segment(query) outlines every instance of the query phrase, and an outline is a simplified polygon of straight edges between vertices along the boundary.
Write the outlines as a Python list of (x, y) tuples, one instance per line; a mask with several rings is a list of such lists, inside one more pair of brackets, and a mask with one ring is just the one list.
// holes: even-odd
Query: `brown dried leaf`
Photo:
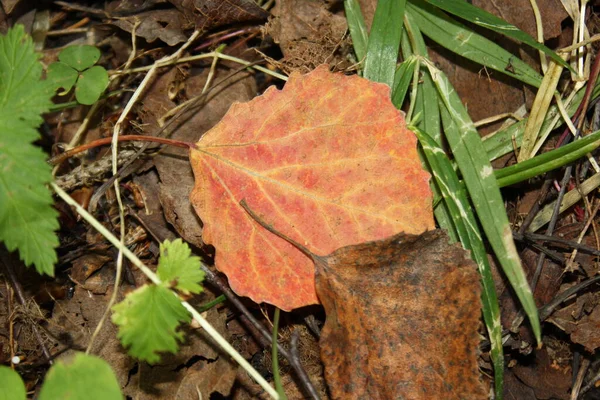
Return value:
[(193, 22), (185, 17), (182, 13), (174, 9), (169, 10), (155, 10), (143, 12), (130, 17), (126, 17), (113, 20), (111, 23), (128, 32), (131, 33), (136, 22), (141, 22), (136, 29), (136, 36), (143, 37), (148, 43), (152, 43), (158, 38), (170, 46), (173, 46), (188, 39), (184, 31), (193, 27)]
[(325, 376), (333, 398), (340, 399), (358, 398), (379, 399), (483, 399), (488, 397), (478, 374), (477, 355), (480, 300), (479, 278), (474, 264), (464, 250), (457, 245), (449, 245), (447, 235), (439, 229), (419, 235), (399, 234), (383, 240), (344, 247), (325, 257), (314, 256), (317, 272), (317, 292), (325, 308), (327, 319), (321, 335), (321, 354), (325, 367)]
[(571, 380), (572, 372), (570, 366), (562, 367), (553, 360), (548, 353), (548, 349), (546, 347), (535, 352), (535, 360), (528, 365), (517, 365), (512, 370), (514, 374), (518, 379), (535, 392), (535, 399), (557, 399), (566, 400), (570, 399), (569, 393), (571, 386)]
[(256, 22), (265, 21), (269, 14), (259, 6), (252, 0), (170, 0), (170, 2), (178, 8), (187, 18), (195, 21), (196, 29), (209, 30), (220, 26), (238, 23)]
[(280, 47), (284, 57), (281, 61), (281, 67), (288, 72), (297, 71), (305, 73), (315, 69), (318, 65), (326, 63), (341, 70), (351, 65), (346, 56), (345, 49), (349, 43), (347, 36), (347, 24), (344, 16), (334, 14), (328, 10), (322, 2), (299, 0), (280, 0), (272, 11), (274, 18), (266, 25), (266, 31)]

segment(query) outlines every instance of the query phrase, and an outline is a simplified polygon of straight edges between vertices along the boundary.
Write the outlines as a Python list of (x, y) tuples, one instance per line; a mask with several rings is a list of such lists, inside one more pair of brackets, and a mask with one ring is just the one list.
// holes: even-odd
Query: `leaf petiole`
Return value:
[[(77, 147), (68, 150), (60, 154), (49, 159), (48, 163), (52, 165), (56, 165), (60, 164), (70, 157), (93, 148), (111, 144), (112, 137), (108, 137), (93, 141)], [(118, 137), (118, 142), (133, 141), (155, 142), (172, 146), (191, 149), (196, 148), (195, 144), (187, 142), (171, 139), (159, 137), (140, 135), (123, 135)]]

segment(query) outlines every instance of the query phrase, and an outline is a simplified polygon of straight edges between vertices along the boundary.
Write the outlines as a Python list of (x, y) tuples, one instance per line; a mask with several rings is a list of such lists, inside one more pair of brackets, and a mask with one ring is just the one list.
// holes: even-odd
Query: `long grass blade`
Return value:
[(424, 0), (428, 3), (460, 18), (482, 27), (496, 32), (516, 40), (543, 52), (550, 57), (557, 63), (567, 68), (572, 69), (564, 60), (553, 51), (532, 37), (515, 26), (492, 14), (465, 1), (445, 0)]
[(406, 6), (406, 13), (413, 17), (423, 34), (427, 36), (437, 43), (453, 52), (473, 61), (504, 74), (536, 87), (540, 86), (542, 79), (541, 75), (519, 58), (504, 49), (494, 42), (469, 29), (440, 10), (420, 0), (411, 0)]
[(438, 90), (443, 106), (441, 110), (445, 136), (449, 144), (481, 224), (491, 246), (498, 259), (503, 270), (528, 317), (536, 340), (541, 344), (541, 330), (536, 306), (515, 246), (500, 190), (478, 133), (459, 97), (445, 75), (430, 62), (423, 58), (422, 63), (426, 65)]
[[(413, 93), (411, 96), (411, 105), (408, 116), (416, 115), (420, 116), (417, 126), (421, 129), (430, 133), (437, 143), (441, 143), (441, 123), (437, 97), (437, 92), (428, 74), (424, 75), (419, 74), (414, 77), (413, 86)], [(420, 56), (427, 57), (427, 49), (422, 35), (419, 30), (417, 25), (411, 19), (409, 15), (405, 15), (405, 33), (402, 37), (401, 44), (402, 51), (405, 58), (415, 58), (415, 54)], [(446, 230), (452, 241), (457, 242), (459, 239), (454, 222), (445, 202), (441, 201), (434, 205), (434, 216), (440, 228)], [(441, 198), (440, 190), (436, 182), (432, 179), (431, 186), (434, 198)], [(421, 158), (425, 156), (420, 153)]]
[(355, 53), (358, 61), (362, 62), (366, 56), (368, 39), (368, 34), (364, 18), (359, 4), (357, 0), (344, 0), (345, 13), (350, 34)]
[(370, 80), (387, 84), (391, 88), (394, 83), (394, 78), (399, 51), (404, 15), (406, 0), (379, 0), (376, 9), (368, 41), (364, 70), (363, 71), (363, 76)]
[(544, 153), (526, 161), (498, 170), (494, 173), (499, 187), (503, 187), (518, 183), (571, 163), (591, 152), (600, 146), (600, 131), (596, 131), (588, 136), (554, 150)]

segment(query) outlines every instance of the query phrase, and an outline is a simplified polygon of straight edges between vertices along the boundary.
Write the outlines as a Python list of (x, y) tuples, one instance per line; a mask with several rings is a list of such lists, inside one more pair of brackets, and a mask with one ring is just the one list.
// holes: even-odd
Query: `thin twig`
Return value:
[(563, 245), (571, 249), (576, 249), (582, 252), (587, 253), (598, 256), (600, 256), (600, 251), (590, 246), (585, 245), (574, 241), (565, 239), (555, 236), (549, 236), (540, 234), (526, 233), (513, 232), (513, 236), (515, 240), (521, 241), (526, 240), (534, 241), (549, 242)]
[[(253, 327), (261, 336), (254, 336), (261, 342), (264, 347), (269, 347), (271, 344), (271, 333), (254, 316), (247, 308), (239, 298), (221, 278), (202, 263), (202, 268), (205, 273), (205, 279), (214, 286), (218, 288), (227, 298), (230, 303), (243, 314), (246, 319), (250, 322)], [(306, 394), (310, 395), (312, 399), (316, 400), (320, 399), (314, 386), (303, 367), (300, 363), (295, 363), (293, 359), (293, 355), (285, 349), (282, 345), (278, 343), (278, 351), (288, 362), (295, 372)]]
[(600, 281), (600, 274), (594, 277), (580, 283), (558, 294), (555, 298), (545, 305), (539, 308), (539, 312), (540, 320), (543, 321), (547, 319), (559, 305), (565, 301), (573, 295), (582, 290), (595, 283)]

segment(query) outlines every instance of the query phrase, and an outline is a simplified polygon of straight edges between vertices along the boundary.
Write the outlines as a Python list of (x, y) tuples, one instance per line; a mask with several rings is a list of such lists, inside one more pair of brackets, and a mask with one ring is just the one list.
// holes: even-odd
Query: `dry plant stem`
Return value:
[[(26, 300), (21, 286), (14, 272), (16, 265), (14, 257), (9, 253), (6, 250), (2, 245), (0, 248), (0, 265), (2, 265), (5, 274), (8, 278), (19, 303), (25, 310), (27, 306)], [(44, 340), (35, 322), (31, 320), (31, 326), (37, 341), (47, 362), (51, 365), (53, 364), (52, 357), (44, 342)]]
[(539, 234), (527, 233), (513, 232), (513, 236), (517, 241), (528, 240), (535, 241), (548, 242), (560, 244), (567, 246), (571, 249), (575, 249), (582, 252), (587, 253), (598, 256), (600, 256), (600, 251), (592, 247), (573, 241), (564, 239), (559, 237), (543, 235)]
[[(563, 198), (566, 192), (566, 189), (571, 177), (572, 173), (572, 164), (566, 167), (563, 178), (560, 184), (561, 188), (557, 198), (552, 217), (545, 232), (546, 236), (552, 236), (552, 235), (560, 214), (560, 207)], [(543, 266), (545, 259), (545, 254), (540, 254), (532, 280), (531, 285), (532, 294), (534, 293), (540, 276), (542, 271)]]
[[(104, 313), (95, 330), (88, 347), (86, 353), (90, 352), (95, 338), (100, 331), (112, 307), (116, 301), (122, 273), (123, 253), (121, 249), (125, 247), (124, 243), (126, 234), (124, 208), (120, 193), (118, 174), (118, 140), (122, 129), (122, 125), (135, 103), (138, 99), (156, 73), (157, 66), (161, 62), (154, 63), (154, 68), (150, 70), (142, 82), (136, 90), (120, 115), (114, 127), (111, 144), (112, 156), (112, 175), (117, 177), (114, 181), (113, 187), (114, 189), (119, 211), (120, 243), (119, 251), (117, 256), (114, 289)], [(181, 57), (182, 52), (199, 36), (200, 31), (196, 30), (187, 41), (172, 55), (161, 60), (168, 61)], [(132, 32), (132, 39), (135, 44), (135, 33), (138, 23), (136, 23)], [(128, 66), (136, 55), (130, 53)]]
[[(536, 0), (530, 0), (531, 7), (532, 7), (535, 19), (536, 25), (537, 37), (537, 41), (542, 44), (544, 43), (544, 36), (542, 20), (539, 8), (537, 4)], [(540, 61), (543, 74), (547, 73), (548, 67), (548, 62), (545, 54), (543, 51), (539, 50)]]
[(577, 376), (575, 381), (572, 387), (571, 393), (570, 400), (577, 400), (579, 396), (580, 390), (584, 379), (588, 369), (590, 365), (590, 361), (588, 358), (584, 358), (583, 362), (582, 362), (578, 372), (577, 371)]
[[(216, 57), (241, 64), (249, 68), (252, 68), (287, 82), (288, 77), (286, 76), (257, 65), (252, 65), (253, 63), (246, 61), (242, 59), (218, 52), (211, 52), (203, 54), (186, 57), (182, 57), (169, 63), (161, 63), (161, 67), (173, 64), (188, 62), (203, 59)], [(129, 74), (148, 71), (154, 66), (149, 67), (142, 67), (125, 70), (117, 70), (109, 71), (109, 74)]]
[[(260, 33), (260, 28), (252, 26), (240, 29), (236, 29), (232, 31), (226, 31), (217, 33), (221, 36), (218, 36), (215, 34), (212, 35), (213, 39), (211, 39), (206, 42), (201, 44), (194, 49), (194, 51), (199, 51), (210, 47), (216, 44), (224, 41), (228, 39), (248, 33), (252, 34), (256, 34)], [(207, 37), (208, 40), (210, 37)]]
[[(249, 322), (252, 330), (256, 332), (255, 338), (260, 341), (263, 346), (267, 348), (272, 345), (272, 339), (271, 334), (260, 321), (258, 321), (225, 282), (216, 274), (202, 263), (202, 268), (205, 273), (205, 279), (216, 287), (226, 296), (228, 301), (243, 314), (243, 315)], [(306, 394), (310, 395), (310, 398), (316, 400), (320, 399), (317, 391), (300, 362), (294, 362), (294, 356), (278, 343), (278, 351), (290, 364), (294, 370)]]
[(541, 207), (545, 202), (548, 194), (553, 182), (553, 178), (546, 178), (543, 184), (535, 203), (529, 211), (518, 232), (521, 234), (525, 233), (535, 218)]
[(539, 308), (540, 321), (546, 320), (554, 311), (558, 306), (575, 294), (580, 291), (595, 283), (600, 282), (600, 275), (596, 275), (596, 276), (580, 283), (558, 294), (555, 298), (545, 305)]
[[(296, 328), (292, 335), (290, 345), (290, 358), (288, 358), (288, 361), (294, 370), (302, 370), (304, 373), (304, 370), (301, 364), (299, 352), (298, 348), (299, 336), (299, 332)], [(311, 398), (315, 400), (319, 400), (320, 398), (319, 394), (314, 386), (311, 384), (309, 388)], [(309, 379), (307, 375), (305, 379)]]
[[(102, 235), (113, 245), (119, 249), (136, 267), (146, 275), (151, 282), (158, 284), (162, 283), (156, 274), (144, 264), (139, 259), (131, 250), (121, 244), (120, 240), (115, 236), (65, 192), (55, 184), (51, 182), (51, 186), (55, 192), (61, 199), (74, 208), (77, 213)], [(224, 339), (189, 303), (180, 300), (182, 305), (191, 313), (193, 318), (202, 326), (218, 345), (253, 377), (269, 395), (276, 399), (278, 398), (277, 393), (255, 369)]]
[[(577, 121), (578, 117), (586, 112), (590, 102), (591, 96), (597, 80), (598, 76), (600, 72), (600, 57), (596, 57), (590, 73), (590, 78), (587, 84), (582, 101), (573, 116), (571, 121)], [(563, 145), (569, 133), (569, 129), (565, 127), (565, 130), (558, 141), (556, 146), (557, 148)], [(577, 124), (578, 129), (582, 127), (583, 121), (582, 117)]]
[(568, 52), (572, 52), (572, 51), (597, 41), (600, 41), (600, 34), (597, 34), (593, 36), (582, 41), (566, 47), (557, 50), (558, 53)]
[[(546, 230), (546, 236), (552, 236), (553, 231), (558, 219), (561, 203), (566, 191), (566, 188), (571, 176), (572, 168), (570, 164), (565, 170), (563, 178), (560, 183), (561, 189), (559, 193), (553, 210), (553, 214)], [(532, 293), (535, 293), (535, 289), (543, 268), (546, 257), (545, 251), (539, 254), (535, 270), (530, 285)], [(522, 323), (525, 318), (522, 309), (512, 321), (510, 330), (515, 332)]]
[[(117, 255), (116, 266), (115, 281), (113, 287), (113, 291), (103, 314), (92, 335), (86, 350), (86, 355), (92, 351), (95, 340), (97, 336), (100, 332), (109, 314), (112, 307), (115, 303), (117, 298), (122, 274), (123, 264), (123, 254), (120, 250)], [(124, 210), (117, 178), (114, 183), (115, 187), (115, 192), (119, 208), (120, 230), (120, 236), (121, 244), (124, 246), (126, 232), (125, 229), (125, 223)], [(112, 156), (111, 163), (113, 172), (113, 176), (117, 176), (118, 160), (117, 148), (115, 142), (116, 138), (119, 134), (121, 124), (125, 117), (122, 113), (115, 127), (112, 139)], [(135, 58), (137, 52), (136, 43), (136, 31), (141, 22), (136, 20), (131, 32), (132, 48), (125, 66), (128, 69)], [(122, 79), (118, 75), (110, 79), (117, 84)], [(100, 103), (98, 101), (95, 105)]]
[(496, 122), (503, 119), (513, 119), (518, 122), (522, 120), (523, 118), (518, 115), (514, 112), (508, 112), (499, 114), (486, 118), (482, 119), (478, 121), (474, 122), (474, 126), (477, 128)]
[[(597, 201), (596, 204), (593, 209), (588, 218), (584, 227), (580, 233), (576, 243), (580, 244), (581, 243), (583, 239), (594, 219), (600, 207), (600, 201)], [(568, 264), (572, 265), (575, 261), (578, 249), (574, 249), (572, 252), (571, 256), (567, 264)]]
[(599, 380), (600, 382), (600, 372), (598, 372), (580, 391), (580, 394), (583, 395), (593, 387), (595, 387), (596, 384)]

